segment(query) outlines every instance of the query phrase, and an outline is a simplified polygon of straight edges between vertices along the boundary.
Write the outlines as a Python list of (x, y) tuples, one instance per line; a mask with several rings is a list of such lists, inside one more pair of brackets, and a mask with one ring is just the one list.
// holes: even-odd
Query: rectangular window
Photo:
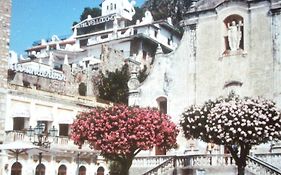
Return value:
[(16, 117), (12, 119), (14, 120), (13, 123), (13, 130), (19, 131), (23, 130), (25, 126), (24, 125), (25, 121), (23, 120), (26, 118), (20, 117)]
[(108, 35), (102, 35), (101, 38), (102, 39), (108, 38)]
[(69, 124), (59, 124), (59, 136), (68, 136), (69, 134)]
[(80, 47), (84, 47), (87, 46), (88, 40), (86, 39), (82, 39), (84, 40), (80, 40)]

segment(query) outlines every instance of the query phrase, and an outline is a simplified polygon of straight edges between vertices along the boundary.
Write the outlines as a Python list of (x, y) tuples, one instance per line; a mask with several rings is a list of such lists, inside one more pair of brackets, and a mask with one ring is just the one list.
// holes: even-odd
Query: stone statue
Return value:
[(142, 19), (141, 25), (142, 24), (143, 24), (146, 23), (144, 24), (151, 23), (154, 21), (154, 20), (152, 15), (150, 11), (147, 10), (145, 13), (145, 15)]
[(118, 21), (116, 17), (115, 16), (113, 23), (113, 37), (117, 38), (118, 26)]
[(50, 52), (49, 60), (48, 65), (53, 68), (54, 64), (54, 57), (52, 52)]
[(228, 23), (228, 41), (230, 48), (231, 51), (237, 51), (240, 47), (240, 43), (242, 35), (241, 28), (242, 24), (243, 25), (241, 21), (237, 25), (235, 21), (232, 21), (230, 26), (230, 23)]

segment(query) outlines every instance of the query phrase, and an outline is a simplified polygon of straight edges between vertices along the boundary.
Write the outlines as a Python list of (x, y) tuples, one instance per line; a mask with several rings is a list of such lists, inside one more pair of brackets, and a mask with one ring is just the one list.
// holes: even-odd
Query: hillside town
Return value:
[[(1, 27), (0, 54), (0, 151), (0, 175), (91, 175), (232, 175), (281, 175), (281, 30), (281, 0), (192, 0), (181, 12), (181, 18), (176, 19), (171, 16), (163, 19), (156, 18), (153, 9), (144, 8), (141, 19), (135, 19), (136, 11), (135, 0), (102, 0), (100, 4), (101, 16), (88, 16), (72, 26), (72, 34), (66, 37), (59, 37), (60, 34), (41, 39), (26, 47), (26, 55), (21, 55), (11, 50), (9, 46), (12, 0), (6, 0), (1, 3), (0, 16)], [(163, 8), (166, 0), (158, 5)]]

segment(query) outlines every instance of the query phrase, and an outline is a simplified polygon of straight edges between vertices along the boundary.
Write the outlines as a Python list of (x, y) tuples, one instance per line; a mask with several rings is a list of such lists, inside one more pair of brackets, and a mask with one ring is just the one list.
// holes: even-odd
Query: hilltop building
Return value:
[[(174, 28), (170, 19), (159, 21), (155, 21), (148, 10), (144, 17), (135, 24), (127, 26), (135, 12), (134, 7), (134, 1), (122, 0), (104, 0), (101, 5), (102, 11), (102, 16), (92, 18), (90, 16), (73, 27), (73, 33), (70, 37), (60, 38), (55, 35), (48, 39), (43, 39), (27, 49), (27, 57), (19, 56), (14, 52), (8, 52), (9, 33), (1, 29), (5, 43), (1, 43), (1, 95), (1, 114), (2, 128), (1, 147), (6, 149), (3, 153), (1, 167), (2, 174), (78, 174), (83, 175), (92, 173), (100, 175), (108, 173), (108, 164), (99, 154), (98, 150), (91, 150), (87, 144), (80, 149), (69, 139), (70, 125), (78, 113), (96, 106), (107, 106), (112, 104), (99, 100), (95, 95), (96, 88), (94, 83), (95, 77), (99, 71), (111, 71), (121, 67), (125, 62), (130, 64), (132, 70), (138, 70), (146, 68), (148, 72), (154, 60), (155, 53), (159, 47), (166, 53), (175, 50), (180, 40), (181, 35)], [(1, 15), (6, 13), (0, 20), (9, 32), (9, 20), (11, 7), (11, 1), (5, 1), (3, 10), (1, 5)], [(9, 145), (14, 142), (23, 148), (10, 150)], [(24, 148), (31, 147), (38, 144), (40, 148), (29, 150)]]

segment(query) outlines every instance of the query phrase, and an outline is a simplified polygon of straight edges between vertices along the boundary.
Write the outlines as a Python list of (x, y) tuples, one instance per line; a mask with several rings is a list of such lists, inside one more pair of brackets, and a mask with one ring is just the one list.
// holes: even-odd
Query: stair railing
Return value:
[(246, 168), (251, 172), (255, 174), (270, 175), (281, 175), (281, 170), (272, 165), (261, 160), (255, 157), (252, 157), (248, 156), (247, 159), (247, 166)]
[(143, 174), (144, 175), (155, 175), (164, 174), (170, 171), (173, 171), (175, 168), (175, 157), (172, 157), (170, 158), (157, 166), (154, 168), (150, 170)]

